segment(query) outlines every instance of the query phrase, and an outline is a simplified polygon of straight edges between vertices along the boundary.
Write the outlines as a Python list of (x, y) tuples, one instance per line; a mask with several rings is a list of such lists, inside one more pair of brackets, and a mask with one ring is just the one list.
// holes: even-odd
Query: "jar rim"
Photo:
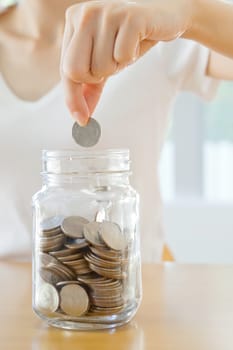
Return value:
[(71, 149), (51, 150), (42, 150), (42, 158), (43, 160), (56, 159), (61, 159), (68, 158), (72, 157), (72, 159), (86, 159), (95, 157), (99, 158), (106, 157), (122, 158), (123, 157), (127, 159), (129, 159), (130, 154), (130, 150), (126, 148), (115, 148), (117, 149), (93, 150), (88, 149), (80, 150)]

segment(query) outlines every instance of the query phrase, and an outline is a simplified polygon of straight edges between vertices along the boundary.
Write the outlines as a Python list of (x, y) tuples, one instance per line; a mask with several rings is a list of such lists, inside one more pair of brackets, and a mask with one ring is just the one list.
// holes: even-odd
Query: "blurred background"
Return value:
[(164, 218), (166, 233), (166, 240), (176, 260), (180, 262), (215, 263), (233, 263), (233, 83), (222, 81), (215, 99), (211, 102), (205, 103), (200, 99), (192, 94), (182, 93), (178, 98), (173, 114), (173, 120), (165, 146), (162, 154), (160, 166), (160, 179), (162, 195), (164, 203)]
[[(233, 263), (233, 83), (223, 82), (220, 86), (216, 98), (208, 104), (192, 94), (183, 93), (178, 97), (172, 117), (172, 122), (161, 157), (160, 168), (160, 181), (162, 196), (164, 204), (164, 220), (166, 235), (166, 242), (176, 262), (197, 263)], [(14, 0), (0, 0), (0, 5), (9, 5), (15, 2)]]
[(7, 6), (8, 6), (15, 3), (17, 1), (15, 0), (0, 0), (0, 5)]

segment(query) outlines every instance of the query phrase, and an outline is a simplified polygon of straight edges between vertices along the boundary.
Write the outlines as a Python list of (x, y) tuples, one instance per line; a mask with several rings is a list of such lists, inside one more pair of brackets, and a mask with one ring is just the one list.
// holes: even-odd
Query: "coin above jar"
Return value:
[(90, 118), (86, 126), (80, 126), (76, 121), (73, 125), (72, 132), (72, 136), (76, 143), (83, 147), (91, 147), (97, 144), (100, 138), (101, 134), (101, 128), (99, 124), (94, 118)]
[(56, 216), (45, 219), (40, 225), (40, 229), (37, 236), (37, 246), (39, 250), (38, 260), (40, 275), (42, 282), (41, 288), (38, 293), (38, 307), (48, 312), (58, 312), (73, 317), (85, 315), (106, 315), (116, 313), (122, 310), (125, 304), (124, 295), (124, 281), (127, 277), (128, 259), (128, 243), (119, 225), (116, 223), (104, 220), (103, 211), (101, 208), (100, 213), (96, 213), (94, 222), (80, 216)]

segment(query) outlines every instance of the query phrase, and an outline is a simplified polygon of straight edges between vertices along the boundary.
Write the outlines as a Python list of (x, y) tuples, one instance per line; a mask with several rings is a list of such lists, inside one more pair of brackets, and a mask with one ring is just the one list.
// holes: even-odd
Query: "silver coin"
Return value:
[(61, 309), (68, 315), (73, 316), (80, 316), (84, 314), (88, 311), (89, 307), (89, 298), (87, 293), (84, 288), (83, 288), (77, 284), (70, 284), (63, 286), (60, 292), (60, 296), (61, 300), (60, 305)]
[(75, 284), (79, 285), (81, 284), (77, 281), (60, 281), (62, 282), (58, 282), (56, 285), (56, 287), (60, 288), (66, 285), (70, 285), (70, 284), (74, 285)]
[(69, 256), (69, 255), (74, 254), (79, 251), (75, 249), (61, 249), (63, 250), (55, 251), (51, 251), (50, 254), (51, 255), (55, 256), (57, 259)]
[(91, 222), (84, 226), (84, 227), (83, 231), (85, 239), (89, 242), (95, 246), (103, 246), (104, 244), (104, 243), (101, 238), (98, 231), (99, 229), (100, 223), (96, 222)]
[(118, 224), (111, 222), (104, 221), (104, 222), (100, 224), (99, 231), (100, 236), (107, 246), (112, 249), (117, 251), (121, 251), (125, 249), (127, 245), (126, 239), (122, 233), (121, 229)]
[(72, 129), (72, 135), (75, 142), (81, 146), (86, 147), (91, 147), (97, 144), (100, 138), (101, 134), (101, 128), (99, 124), (95, 119), (91, 118), (90, 118), (88, 123), (86, 126), (82, 127), (77, 123), (75, 122)]
[(97, 256), (104, 259), (115, 261), (121, 261), (123, 260), (122, 255), (122, 253), (118, 251), (111, 250), (108, 248), (99, 247), (95, 247), (89, 246), (90, 250)]
[(76, 238), (84, 238), (83, 231), (83, 229), (84, 225), (89, 223), (90, 222), (86, 219), (82, 217), (78, 216), (71, 216), (65, 218), (62, 223), (61, 228), (64, 234), (69, 237)]
[(102, 307), (92, 306), (92, 308), (91, 308), (89, 313), (90, 315), (94, 314), (99, 315), (110, 315), (115, 314), (119, 312), (123, 309), (124, 305), (122, 305), (122, 306), (110, 308), (111, 307)]
[(75, 239), (71, 241), (69, 241), (65, 244), (65, 248), (66, 247), (70, 249), (82, 250), (83, 248), (87, 248), (89, 246), (88, 242), (84, 239), (80, 238), (82, 239), (77, 238), (79, 239)]
[(39, 231), (39, 236), (42, 237), (49, 238), (55, 236), (60, 233), (61, 233), (61, 230), (60, 225), (59, 227), (48, 231), (44, 231), (44, 230)]
[(64, 280), (64, 276), (63, 276), (53, 269), (49, 268), (51, 267), (45, 266), (47, 267), (42, 267), (40, 270), (40, 275), (43, 280), (49, 284), (55, 285), (59, 282)]
[(39, 255), (40, 263), (44, 266), (46, 266), (50, 264), (51, 263), (56, 263), (58, 262), (56, 258), (48, 254), (44, 253), (40, 253)]
[(55, 287), (48, 283), (43, 283), (38, 289), (37, 301), (36, 302), (38, 308), (44, 311), (49, 312), (55, 312), (57, 309), (59, 305), (59, 296), (57, 291)]
[(58, 274), (63, 280), (71, 280), (76, 278), (75, 273), (69, 269), (70, 268), (66, 266), (59, 262), (55, 264), (53, 263), (50, 264), (46, 267), (51, 271)]
[(50, 217), (44, 220), (43, 221), (40, 226), (43, 231), (53, 231), (61, 226), (62, 220), (63, 222), (64, 217), (60, 216), (52, 216), (54, 217)]

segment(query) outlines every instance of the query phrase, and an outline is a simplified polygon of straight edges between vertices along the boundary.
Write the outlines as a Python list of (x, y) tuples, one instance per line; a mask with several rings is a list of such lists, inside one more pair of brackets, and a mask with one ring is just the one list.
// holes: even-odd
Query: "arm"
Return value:
[[(201, 43), (213, 49), (210, 53), (209, 62), (207, 68), (206, 74), (211, 77), (218, 79), (233, 80), (233, 4), (214, 0), (195, 0), (197, 11), (193, 13), (192, 25), (190, 29), (186, 31), (183, 36), (189, 39), (192, 39)], [(223, 56), (225, 55), (230, 57)]]
[(231, 2), (227, 2), (219, 0), (194, 0), (193, 13), (191, 19), (190, 27), (186, 31), (183, 36), (184, 37), (194, 40), (218, 52), (233, 58), (233, 5)]
[(207, 68), (206, 74), (211, 77), (218, 79), (227, 80), (233, 80), (233, 60), (214, 51), (211, 51)]
[[(135, 0), (131, 1), (123, 0), (102, 0), (98, 1), (89, 1), (74, 5), (67, 10), (66, 23), (63, 44), (61, 64), (61, 74), (65, 89), (66, 101), (72, 115), (81, 125), (85, 125), (93, 112), (100, 98), (106, 79), (128, 65), (133, 63), (159, 41), (169, 41), (181, 36), (188, 39), (194, 40), (233, 58), (233, 4), (227, 3), (220, 0)], [(217, 77), (223, 76), (232, 77), (226, 71), (225, 65), (223, 73), (219, 71), (220, 67), (214, 54), (211, 54), (207, 74)]]

